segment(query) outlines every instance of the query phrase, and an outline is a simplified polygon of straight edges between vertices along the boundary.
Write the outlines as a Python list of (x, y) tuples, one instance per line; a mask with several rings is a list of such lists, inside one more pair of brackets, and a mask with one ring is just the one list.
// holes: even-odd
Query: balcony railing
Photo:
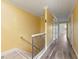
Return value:
[(32, 55), (33, 59), (44, 47), (45, 49), (45, 33), (40, 33), (32, 35)]

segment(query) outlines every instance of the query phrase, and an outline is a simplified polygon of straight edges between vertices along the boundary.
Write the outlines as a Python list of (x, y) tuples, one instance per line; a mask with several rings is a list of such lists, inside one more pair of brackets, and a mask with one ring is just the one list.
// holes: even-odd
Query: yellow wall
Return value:
[(40, 20), (41, 28), (41, 32), (43, 32), (44, 34), (45, 30), (45, 21), (44, 17), (45, 16), (41, 17), (41, 22)]
[(73, 34), (74, 32), (74, 37), (73, 44), (74, 48), (76, 51), (77, 54), (78, 52), (78, 5), (77, 0), (76, 1), (76, 3), (73, 14), (73, 24), (74, 30)]
[(1, 38), (2, 42), (2, 49), (0, 50), (4, 51), (14, 48), (18, 48), (29, 51), (30, 53), (32, 49), (31, 45), (27, 44), (26, 42), (21, 39), (21, 36), (25, 38), (27, 41), (32, 42), (32, 40), (31, 35), (37, 33), (41, 32), (40, 31), (40, 18), (36, 16), (34, 16), (31, 14), (20, 9), (9, 3), (2, 1), (1, 12), (2, 16), (0, 17), (2, 17), (1, 21), (2, 19), (2, 23), (1, 27), (2, 25), (1, 31), (2, 29), (1, 33), (2, 31), (1, 35), (2, 33), (2, 40)]

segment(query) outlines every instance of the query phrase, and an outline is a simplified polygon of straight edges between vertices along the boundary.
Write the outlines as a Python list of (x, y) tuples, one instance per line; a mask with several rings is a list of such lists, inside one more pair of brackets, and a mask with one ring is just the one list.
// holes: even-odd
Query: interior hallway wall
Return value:
[(41, 27), (41, 32), (43, 32), (44, 34), (45, 30), (45, 20), (43, 15), (41, 18), (41, 23), (40, 21)]
[(73, 46), (77, 54), (78, 52), (78, 2), (79, 1), (75, 0), (76, 2), (73, 14), (73, 35), (74, 33), (73, 37), (74, 35), (73, 39), (74, 38), (73, 42)]
[(1, 38), (2, 37), (1, 41), (2, 43), (1, 42), (2, 47), (1, 50), (4, 51), (15, 48), (18, 48), (29, 51), (30, 53), (32, 50), (32, 46), (27, 43), (20, 38), (22, 37), (31, 43), (32, 43), (32, 39), (31, 35), (37, 33), (41, 32), (40, 31), (40, 18), (31, 14), (20, 9), (8, 2), (6, 2), (3, 0), (1, 3), (1, 16), (2, 14), (1, 18), (2, 16), (1, 23), (2, 21), (1, 28), (2, 26), (1, 31), (2, 29), (1, 33), (2, 31), (1, 36), (2, 34)]

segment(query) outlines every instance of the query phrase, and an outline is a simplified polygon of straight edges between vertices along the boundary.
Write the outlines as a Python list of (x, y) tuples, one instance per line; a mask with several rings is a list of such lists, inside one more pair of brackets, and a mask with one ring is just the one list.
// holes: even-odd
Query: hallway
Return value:
[(78, 59), (78, 4), (78, 0), (33, 0), (2, 0), (1, 3), (1, 35), (1, 55), (2, 59)]
[(50, 46), (50, 49), (46, 50), (49, 52), (47, 52), (43, 55), (41, 59), (77, 59), (77, 58), (72, 49), (69, 43), (66, 38), (65, 34), (63, 34), (58, 38), (60, 39), (55, 40), (55, 43)]

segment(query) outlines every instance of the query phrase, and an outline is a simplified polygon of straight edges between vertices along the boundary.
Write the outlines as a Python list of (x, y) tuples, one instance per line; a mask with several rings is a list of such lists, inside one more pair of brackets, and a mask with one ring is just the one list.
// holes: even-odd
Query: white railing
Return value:
[(39, 36), (45, 35), (45, 33), (39, 33), (38, 34), (34, 34), (33, 33), (32, 38)]
[(40, 52), (41, 52), (42, 49), (45, 48), (45, 33), (40, 33), (32, 35), (32, 54), (33, 58)]

